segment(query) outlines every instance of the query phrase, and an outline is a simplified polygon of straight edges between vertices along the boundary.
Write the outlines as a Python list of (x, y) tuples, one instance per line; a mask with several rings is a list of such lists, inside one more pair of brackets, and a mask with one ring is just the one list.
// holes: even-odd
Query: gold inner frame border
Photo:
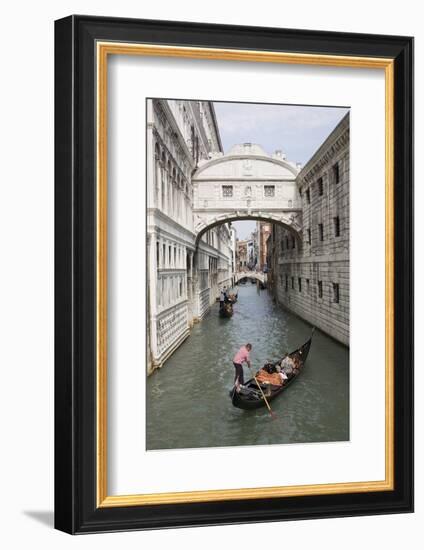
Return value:
[[(97, 140), (97, 173), (96, 180), (97, 196), (96, 221), (97, 241), (96, 268), (97, 276), (97, 302), (96, 371), (97, 387), (96, 432), (97, 507), (141, 506), (145, 505), (204, 502), (333, 494), (359, 493), (394, 490), (394, 59), (382, 58), (242, 50), (158, 45), (147, 44), (97, 41), (96, 46), (97, 78), (96, 98), (97, 102), (96, 120)], [(383, 69), (385, 73), (385, 480), (373, 481), (234, 489), (122, 495), (109, 496), (107, 492), (107, 246), (107, 64), (109, 55), (126, 55), (204, 59), (341, 67)]]

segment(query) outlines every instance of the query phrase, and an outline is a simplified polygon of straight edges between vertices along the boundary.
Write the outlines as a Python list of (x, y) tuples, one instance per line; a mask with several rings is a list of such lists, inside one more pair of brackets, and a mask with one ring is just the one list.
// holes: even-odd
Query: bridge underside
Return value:
[(266, 280), (266, 274), (265, 274), (261, 272), (249, 271), (245, 271), (247, 272), (238, 272), (234, 274), (234, 282), (237, 283), (241, 280), (246, 278), (258, 280), (259, 281), (263, 284), (265, 284)]
[(205, 232), (216, 226), (226, 223), (244, 220), (257, 220), (281, 225), (293, 233), (296, 239), (301, 240), (302, 218), (302, 213), (300, 209), (291, 209), (271, 211), (256, 210), (246, 211), (244, 210), (212, 211), (205, 209), (194, 210), (196, 244)]

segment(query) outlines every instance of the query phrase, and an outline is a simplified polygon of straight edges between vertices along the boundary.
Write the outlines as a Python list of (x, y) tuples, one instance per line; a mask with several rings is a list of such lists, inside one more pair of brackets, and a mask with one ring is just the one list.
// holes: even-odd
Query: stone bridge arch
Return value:
[(260, 281), (263, 284), (265, 284), (267, 278), (265, 273), (253, 271), (242, 271), (240, 272), (236, 272), (233, 277), (234, 278), (234, 282), (237, 283), (241, 280), (245, 278), (255, 279)]
[(299, 243), (301, 242), (301, 217), (297, 215), (297, 212), (290, 212), (286, 214), (279, 215), (272, 215), (261, 212), (252, 212), (251, 214), (247, 214), (242, 211), (235, 211), (224, 215), (208, 217), (204, 216), (196, 221), (195, 222), (196, 247), (204, 234), (211, 229), (220, 225), (237, 221), (249, 220), (254, 221), (260, 221), (278, 224), (287, 229), (295, 236)]
[(261, 220), (280, 224), (290, 230), (299, 240), (302, 227), (302, 216), (301, 199), (296, 181), (301, 166), (288, 161), (282, 151), (276, 151), (273, 155), (269, 155), (257, 144), (246, 143), (234, 146), (227, 154), (217, 153), (208, 160), (202, 161), (192, 178), (193, 190), (194, 231), (196, 236), (196, 245), (205, 232), (218, 225), (238, 220)]

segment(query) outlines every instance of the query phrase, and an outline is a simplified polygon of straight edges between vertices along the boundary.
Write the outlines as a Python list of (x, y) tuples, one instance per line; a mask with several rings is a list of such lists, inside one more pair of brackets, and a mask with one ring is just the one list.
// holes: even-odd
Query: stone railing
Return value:
[(157, 352), (159, 356), (162, 356), (168, 348), (172, 346), (188, 329), (188, 323), (187, 304), (184, 302), (173, 307), (158, 315), (157, 322)]

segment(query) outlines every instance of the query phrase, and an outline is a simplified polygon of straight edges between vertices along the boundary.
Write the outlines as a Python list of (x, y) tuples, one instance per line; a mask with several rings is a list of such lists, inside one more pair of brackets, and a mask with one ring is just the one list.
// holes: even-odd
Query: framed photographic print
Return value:
[(77, 16), (69, 16), (55, 25), (55, 304), (55, 524), (58, 529), (78, 533), (405, 512), (413, 510), (413, 288), (412, 284), (413, 38), (404, 37)]

